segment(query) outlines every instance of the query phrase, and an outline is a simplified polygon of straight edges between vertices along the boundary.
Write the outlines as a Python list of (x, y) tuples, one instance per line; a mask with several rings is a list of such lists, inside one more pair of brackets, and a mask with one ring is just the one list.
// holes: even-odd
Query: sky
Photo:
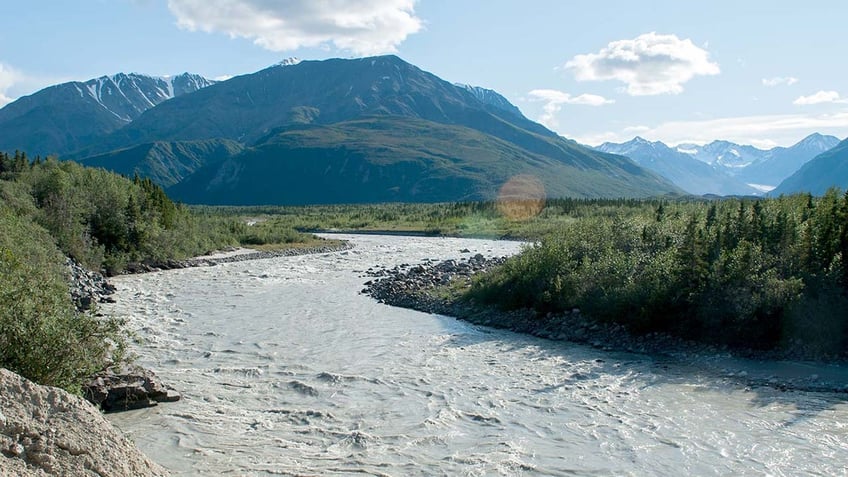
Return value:
[(848, 1), (745, 0), (700, 2), (678, 1), (520, 0), (9, 0), (0, 9), (0, 106), (53, 84), (130, 71), (160, 76), (191, 72), (218, 79), (255, 72), (289, 57), (311, 60), (393, 54), (448, 81), (483, 86), (500, 92), (530, 118), (567, 137), (588, 145), (631, 140), (635, 135), (669, 144), (704, 143), (719, 139), (762, 147), (789, 146), (814, 132), (848, 137), (848, 63), (845, 58), (845, 20), (848, 16)]

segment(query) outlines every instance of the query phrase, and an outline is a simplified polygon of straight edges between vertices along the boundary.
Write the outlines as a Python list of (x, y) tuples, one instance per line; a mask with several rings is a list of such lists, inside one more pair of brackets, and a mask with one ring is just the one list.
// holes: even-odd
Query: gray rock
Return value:
[(115, 370), (111, 369), (92, 377), (89, 383), (83, 387), (83, 393), (86, 399), (108, 412), (124, 411), (154, 406), (161, 402), (174, 402), (180, 400), (180, 394), (164, 384), (152, 371), (136, 367)]
[(38, 385), (0, 367), (0, 404), (4, 418), (0, 423), (0, 475), (25, 477), (51, 475), (71, 476), (155, 477), (169, 475), (167, 471), (151, 461), (139, 451), (137, 447), (107, 421), (95, 407), (83, 399), (56, 388)]

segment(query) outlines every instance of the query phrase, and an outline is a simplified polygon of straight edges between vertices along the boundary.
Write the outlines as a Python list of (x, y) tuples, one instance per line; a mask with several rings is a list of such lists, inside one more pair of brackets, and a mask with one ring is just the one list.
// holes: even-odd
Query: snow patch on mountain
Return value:
[(302, 60), (296, 57), (292, 57), (284, 59), (276, 64), (276, 66), (293, 66), (299, 64)]
[(510, 112), (519, 116), (523, 116), (519, 109), (503, 96), (494, 90), (462, 83), (454, 83), (454, 86), (464, 89), (476, 97), (480, 101), (485, 104), (495, 107), (502, 110)]
[(174, 76), (152, 76), (135, 73), (120, 73), (113, 75), (102, 76), (82, 83), (72, 83), (84, 98), (86, 93), (91, 99), (122, 121), (129, 123), (145, 111), (171, 98), (196, 91), (211, 85), (216, 82), (195, 74), (185, 73)]

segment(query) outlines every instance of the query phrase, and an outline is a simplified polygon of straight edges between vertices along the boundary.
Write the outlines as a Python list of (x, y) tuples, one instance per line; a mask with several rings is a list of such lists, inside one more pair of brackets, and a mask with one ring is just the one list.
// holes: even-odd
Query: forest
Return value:
[(636, 333), (667, 332), (689, 339), (747, 349), (801, 348), (814, 356), (843, 356), (848, 350), (848, 211), (848, 196), (833, 188), (820, 198), (805, 194), (769, 199), (736, 199), (645, 202), (614, 206), (608, 201), (593, 201), (578, 208), (582, 218), (548, 233), (497, 270), (480, 278), (465, 297), (506, 309), (531, 308), (543, 314), (578, 308), (594, 319), (621, 324)]

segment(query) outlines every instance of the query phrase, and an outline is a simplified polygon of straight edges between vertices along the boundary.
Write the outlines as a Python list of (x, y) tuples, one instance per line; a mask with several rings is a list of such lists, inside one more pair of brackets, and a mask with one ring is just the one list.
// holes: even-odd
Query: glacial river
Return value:
[(786, 392), (768, 387), (749, 388), (719, 368), (645, 355), (606, 352), (585, 346), (545, 340), (472, 325), (446, 317), (389, 307), (360, 294), (368, 267), (418, 263), (424, 260), (516, 253), (520, 244), (464, 239), (351, 236), (356, 248), (344, 252), (253, 261), (117, 278), (117, 302), (105, 311), (127, 318), (137, 335), (138, 362), (151, 368), (184, 395), (180, 402), (109, 416), (145, 453), (178, 475), (555, 475), (846, 475), (848, 464), (848, 402), (845, 394)]

